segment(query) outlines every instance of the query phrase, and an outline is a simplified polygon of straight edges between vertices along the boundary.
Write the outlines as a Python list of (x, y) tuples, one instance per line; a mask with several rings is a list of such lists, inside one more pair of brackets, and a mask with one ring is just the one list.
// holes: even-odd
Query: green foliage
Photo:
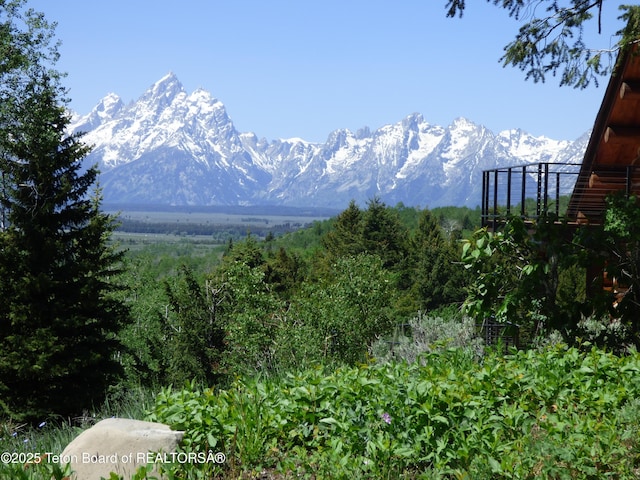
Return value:
[(566, 331), (570, 326), (571, 307), (581, 300), (574, 295), (573, 305), (562, 303), (558, 297), (561, 278), (571, 282), (571, 275), (562, 276), (562, 272), (571, 272), (579, 262), (571, 238), (571, 233), (567, 225), (558, 222), (554, 216), (546, 216), (538, 219), (537, 224), (527, 225), (521, 218), (515, 217), (507, 219), (499, 232), (489, 232), (485, 229), (478, 230), (470, 239), (463, 241), (462, 258), (466, 268), (472, 272), (474, 279), (469, 288), (464, 307), (466, 312), (474, 318), (481, 319), (492, 317), (501, 322), (509, 321), (525, 327), (535, 336), (542, 335), (553, 329)]
[(366, 211), (363, 213), (361, 231), (362, 238), (363, 252), (376, 255), (380, 257), (385, 268), (394, 269), (398, 267), (406, 253), (406, 244), (407, 230), (403, 227), (395, 210), (386, 206), (379, 198), (376, 197), (368, 202)]
[[(265, 274), (260, 265), (251, 265), (239, 260), (226, 262), (210, 280), (210, 288), (217, 290), (216, 297), (220, 300), (216, 307), (216, 316), (224, 330), (227, 350), (222, 361), (228, 374), (245, 373), (251, 374), (260, 371), (268, 371), (274, 366), (273, 351), (273, 343), (280, 324), (279, 313), (282, 309), (282, 303), (265, 282)], [(251, 253), (249, 257), (255, 260), (255, 255)]]
[[(100, 211), (100, 193), (92, 188), (97, 176), (97, 169), (83, 167), (82, 159), (89, 150), (76, 135), (67, 135), (66, 129), (70, 120), (64, 108), (59, 78), (44, 62), (55, 58), (55, 51), (31, 51), (32, 47), (46, 49), (52, 34), (51, 28), (39, 15), (27, 12), (23, 17), (18, 13), (23, 2), (9, 2), (5, 30), (25, 51), (25, 60), (16, 71), (4, 72), (0, 79), (3, 102), (0, 108), (0, 168), (2, 175), (0, 182), (0, 291), (4, 298), (0, 310), (0, 415), (34, 420), (52, 414), (73, 415), (102, 400), (107, 389), (118, 377), (121, 367), (114, 357), (120, 346), (116, 335), (128, 318), (127, 310), (114, 294), (121, 288), (116, 282), (122, 255), (106, 244), (114, 226), (114, 218)], [(20, 22), (26, 22), (26, 31), (19, 31)], [(28, 46), (28, 38), (33, 38), (34, 45)]]
[(276, 253), (268, 256), (265, 266), (265, 282), (269, 284), (275, 293), (279, 295), (285, 300), (290, 299), (293, 294), (297, 291), (307, 275), (307, 265), (299, 254), (295, 252), (288, 254), (284, 247), (280, 247)]
[(209, 384), (214, 384), (220, 380), (222, 367), (222, 355), (225, 348), (224, 334), (217, 308), (223, 300), (221, 291), (207, 283), (204, 289), (199, 285), (192, 271), (184, 266), (181, 270), (181, 279), (174, 285), (165, 280), (165, 288), (171, 314), (166, 320), (168, 325), (166, 347), (171, 351), (168, 372), (168, 382), (176, 384), (181, 384), (190, 379)]
[(598, 317), (594, 316), (584, 317), (577, 323), (574, 334), (576, 338), (583, 342), (593, 345), (597, 345), (619, 355), (626, 355), (631, 345), (634, 345), (630, 330), (628, 326), (616, 319), (612, 320), (608, 315), (604, 317)]
[(265, 261), (262, 249), (254, 237), (249, 236), (242, 242), (231, 243), (230, 247), (223, 257), (223, 261), (227, 264), (241, 263), (251, 268), (262, 266)]
[[(552, 216), (542, 217), (537, 223), (528, 225), (518, 218), (506, 218), (499, 231), (492, 233), (482, 229), (463, 243), (462, 259), (475, 278), (470, 287), (465, 306), (467, 312), (478, 319), (493, 316), (499, 320), (523, 324), (540, 335), (555, 330), (562, 332), (567, 342), (574, 342), (578, 339), (588, 339), (598, 345), (623, 352), (629, 345), (640, 346), (640, 324), (637, 320), (640, 312), (640, 211), (636, 197), (619, 193), (607, 196), (603, 225), (580, 226), (575, 231)], [(603, 289), (604, 275), (609, 278), (613, 286)]]
[(475, 321), (469, 317), (463, 316), (458, 312), (445, 312), (440, 315), (431, 314), (420, 312), (407, 323), (398, 327), (391, 340), (381, 339), (375, 342), (371, 348), (372, 355), (378, 362), (397, 361), (406, 361), (410, 363), (418, 361), (424, 354), (438, 352), (452, 348), (458, 348), (464, 351), (473, 358), (481, 358), (484, 350), (482, 339), (478, 337)]
[(456, 234), (456, 232), (471, 233), (480, 227), (481, 223), (481, 215), (480, 206), (473, 209), (466, 207), (437, 207), (430, 210), (432, 215), (438, 218), (439, 223), (444, 232), (451, 236)]
[[(584, 26), (597, 17), (597, 29), (600, 34), (603, 0), (572, 0), (563, 4), (555, 0), (545, 0), (538, 2), (523, 0), (486, 0), (496, 6), (506, 9), (511, 17), (520, 20), (526, 20), (519, 30), (514, 40), (503, 48), (505, 52), (501, 60), (504, 66), (510, 65), (525, 71), (526, 79), (532, 78), (536, 82), (544, 82), (549, 74), (553, 76), (560, 74), (560, 85), (566, 85), (584, 89), (592, 82), (598, 85), (598, 76), (609, 76), (615, 66), (614, 56), (620, 49), (624, 49), (634, 44), (640, 37), (640, 7), (633, 5), (622, 5), (618, 8), (623, 12), (618, 18), (626, 25), (615, 34), (620, 38), (615, 48), (610, 49), (608, 43), (605, 49), (588, 48), (584, 41)], [(462, 16), (466, 6), (464, 0), (448, 0), (446, 5), (448, 17)]]
[(523, 263), (532, 256), (527, 243), (528, 235), (522, 221), (516, 219), (507, 223), (502, 231), (490, 232), (485, 229), (477, 230), (472, 238), (463, 241), (462, 258), (466, 268), (472, 271), (476, 281), (470, 286), (468, 297), (464, 305), (466, 313), (476, 318), (487, 318), (494, 315), (499, 321), (510, 321), (519, 316), (519, 312), (513, 310), (519, 307), (515, 302), (515, 291), (519, 286), (523, 275), (534, 273), (535, 268), (524, 268)]
[[(212, 448), (226, 453), (226, 464), (206, 464), (207, 474), (237, 478), (245, 473), (266, 471), (286, 475), (367, 478), (495, 478), (633, 478), (640, 463), (638, 408), (640, 357), (636, 354), (620, 358), (596, 349), (585, 352), (559, 345), (539, 351), (519, 352), (513, 356), (487, 355), (480, 364), (455, 349), (425, 355), (419, 363), (391, 363), (326, 370), (318, 368), (264, 380), (238, 380), (227, 390), (202, 390), (190, 385), (181, 390), (164, 389), (148, 419), (163, 422), (185, 431), (184, 450), (205, 452)], [(192, 467), (177, 465), (173, 473), (183, 472)]]
[(3, 478), (10, 478), (13, 480), (40, 480), (44, 479), (61, 480), (67, 480), (73, 472), (69, 465), (61, 466), (53, 461), (49, 461), (50, 456), (38, 456), (36, 461), (28, 463), (4, 464), (0, 464), (0, 476)]
[[(203, 378), (194, 372), (207, 362), (191, 361), (192, 369), (175, 357), (190, 351), (188, 344), (177, 348), (172, 341), (180, 328), (178, 318), (207, 318), (213, 308), (229, 347), (219, 360), (226, 379), (241, 373), (270, 372), (310, 365), (362, 361), (372, 340), (391, 333), (392, 325), (414, 315), (417, 310), (437, 307), (461, 300), (465, 281), (465, 270), (459, 265), (459, 245), (441, 228), (443, 224), (453, 225), (468, 217), (468, 209), (443, 209), (436, 218), (427, 211), (401, 206), (391, 209), (375, 199), (365, 211), (353, 204), (337, 218), (315, 224), (288, 236), (260, 241), (251, 235), (241, 242), (230, 242), (220, 261), (216, 251), (196, 249), (191, 243), (143, 246), (127, 252), (128, 266), (126, 280), (129, 289), (123, 298), (131, 305), (133, 321), (120, 335), (126, 348), (121, 357), (129, 385), (161, 385), (169, 381), (181, 384), (185, 379)], [(216, 292), (204, 303), (200, 302), (198, 292)], [(185, 264), (193, 274), (188, 283), (180, 264)], [(192, 333), (195, 346), (201, 335), (196, 327)]]
[[(220, 253), (215, 250), (199, 250), (192, 243), (180, 242), (178, 243), (144, 245), (135, 250), (127, 250), (122, 281), (128, 288), (121, 296), (122, 301), (130, 306), (132, 321), (120, 332), (119, 337), (125, 347), (120, 358), (125, 372), (125, 382), (128, 388), (140, 385), (151, 386), (160, 386), (166, 383), (173, 354), (180, 354), (168, 340), (174, 331), (167, 321), (169, 316), (176, 318), (171, 312), (165, 284), (175, 285), (179, 292), (187, 293), (181, 268), (191, 272), (203, 291), (205, 287), (202, 277), (219, 262)], [(192, 300), (184, 299), (188, 304)]]
[(298, 230), (294, 232), (288, 233), (280, 237), (276, 237), (275, 242), (278, 246), (282, 246), (289, 250), (294, 250), (302, 254), (310, 252), (312, 256), (314, 252), (321, 247), (322, 238), (328, 233), (333, 223), (333, 219), (322, 221), (314, 221), (309, 227)]
[[(3, 100), (0, 106), (0, 112), (3, 128), (0, 134), (4, 136), (8, 133), (6, 127), (16, 121), (21, 124), (21, 119), (14, 109), (15, 105), (26, 97), (31, 96), (29, 83), (46, 76), (54, 86), (60, 87), (59, 81), (63, 75), (53, 68), (59, 56), (58, 45), (54, 40), (54, 24), (49, 24), (42, 14), (26, 7), (27, 0), (1, 0), (0, 5), (0, 96)], [(57, 92), (62, 93), (62, 87)]]
[(375, 198), (369, 202), (366, 210), (361, 210), (353, 203), (335, 219), (331, 229), (323, 238), (324, 251), (319, 255), (323, 260), (315, 263), (311, 273), (321, 277), (327, 275), (331, 264), (337, 258), (362, 253), (377, 255), (382, 259), (384, 268), (394, 274), (394, 287), (398, 292), (395, 317), (406, 317), (414, 314), (418, 310), (429, 310), (445, 305), (462, 302), (468, 275), (459, 263), (460, 247), (457, 243), (461, 230), (474, 225), (469, 209), (439, 209), (436, 215), (428, 210), (410, 209), (401, 205), (391, 209)]
[[(382, 260), (374, 255), (361, 254), (353, 257), (342, 257), (335, 262), (327, 276), (318, 282), (304, 285), (300, 293), (293, 299), (287, 315), (289, 319), (288, 328), (282, 332), (280, 345), (289, 345), (293, 350), (290, 355), (282, 354), (291, 363), (301, 362), (300, 353), (312, 356), (306, 360), (336, 360), (350, 364), (365, 360), (367, 349), (376, 336), (390, 333), (392, 322), (390, 307), (393, 303), (392, 277), (383, 267)], [(303, 349), (287, 343), (285, 337), (301, 326), (307, 336)]]
[(466, 273), (459, 263), (460, 249), (458, 242), (453, 241), (448, 238), (433, 214), (428, 210), (423, 210), (419, 215), (418, 225), (410, 237), (408, 242), (407, 255), (404, 262), (402, 286), (406, 285), (404, 308), (410, 309), (412, 313), (419, 310), (428, 311), (436, 309), (444, 305), (460, 303), (464, 300), (466, 282)]
[(363, 211), (352, 201), (347, 209), (337, 216), (331, 230), (323, 237), (322, 241), (329, 264), (336, 258), (364, 253), (380, 256), (383, 262), (384, 268), (397, 268), (406, 252), (406, 240), (407, 230), (401, 223), (397, 211), (385, 205), (377, 196), (368, 202), (367, 209)]
[(355, 255), (364, 251), (362, 235), (362, 229), (363, 213), (360, 208), (356, 205), (355, 201), (351, 201), (347, 209), (340, 213), (332, 224), (332, 228), (322, 239), (322, 243), (329, 256), (333, 258), (342, 256)]
[(585, 250), (584, 264), (596, 267), (600, 266), (615, 283), (614, 291), (610, 292), (603, 291), (601, 285), (601, 273), (597, 268), (593, 269), (598, 273), (598, 277), (588, 279), (601, 293), (595, 296), (593, 307), (596, 316), (610, 316), (619, 320), (628, 330), (629, 342), (640, 347), (640, 323), (637, 318), (640, 313), (640, 211), (637, 197), (614, 194), (606, 198), (607, 207), (603, 224), (600, 228), (592, 227), (579, 232), (576, 240)]

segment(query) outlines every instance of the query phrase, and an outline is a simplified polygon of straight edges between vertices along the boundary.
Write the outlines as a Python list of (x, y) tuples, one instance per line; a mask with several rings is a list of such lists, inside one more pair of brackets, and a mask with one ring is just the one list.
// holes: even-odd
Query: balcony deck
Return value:
[(640, 46), (636, 43), (619, 55), (616, 71), (611, 77), (592, 131), (582, 164), (544, 163), (494, 169), (483, 171), (482, 221), (484, 225), (494, 229), (504, 216), (519, 215), (526, 220), (534, 221), (544, 213), (553, 213), (570, 223), (598, 225), (602, 222), (606, 196), (612, 192), (623, 191), (627, 194), (640, 194)]

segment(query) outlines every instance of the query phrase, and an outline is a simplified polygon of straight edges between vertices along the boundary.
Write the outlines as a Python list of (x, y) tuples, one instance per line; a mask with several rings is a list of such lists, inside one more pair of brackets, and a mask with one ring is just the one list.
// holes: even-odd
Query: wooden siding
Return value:
[(605, 196), (613, 191), (626, 189), (630, 193), (640, 193), (640, 50), (637, 45), (620, 54), (615, 72), (611, 77), (595, 122), (576, 184), (573, 191), (567, 212), (567, 217), (579, 223), (600, 223)]

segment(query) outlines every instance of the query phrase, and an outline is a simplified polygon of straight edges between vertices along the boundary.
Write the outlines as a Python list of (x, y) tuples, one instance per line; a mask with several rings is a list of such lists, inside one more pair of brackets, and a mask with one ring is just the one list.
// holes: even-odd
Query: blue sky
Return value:
[[(496, 132), (519, 127), (532, 134), (571, 141), (591, 128), (609, 79), (603, 78), (599, 87), (580, 90), (559, 86), (552, 77), (543, 85), (524, 80), (524, 74), (513, 67), (503, 68), (499, 62), (503, 47), (512, 39), (520, 25), (503, 10), (480, 0), (471, 1), (462, 20), (445, 18), (445, 0), (120, 0), (100, 1), (74, 0), (29, 0), (29, 5), (58, 23), (57, 38), (62, 41), (59, 69), (68, 73), (65, 83), (70, 90), (71, 107), (80, 114), (88, 113), (106, 93), (118, 93), (126, 103), (138, 98), (148, 87), (172, 70), (190, 93), (200, 86), (222, 101), (239, 132), (251, 131), (268, 139), (296, 137), (322, 143), (333, 129), (347, 128), (353, 131), (365, 126), (375, 129), (419, 111), (429, 123), (445, 126), (461, 115)], [(605, 2), (603, 35), (595, 35), (595, 24), (588, 27), (598, 47), (610, 47), (612, 33), (619, 29), (617, 2)]]

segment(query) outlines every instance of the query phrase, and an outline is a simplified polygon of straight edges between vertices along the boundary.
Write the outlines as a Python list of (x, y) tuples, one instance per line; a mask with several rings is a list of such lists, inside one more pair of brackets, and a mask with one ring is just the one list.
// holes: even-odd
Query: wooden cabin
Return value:
[[(532, 223), (541, 215), (551, 213), (564, 220), (570, 225), (598, 225), (602, 224), (607, 194), (619, 191), (640, 196), (640, 43), (620, 53), (615, 70), (610, 79), (581, 164), (544, 163), (494, 169), (483, 172), (482, 224), (494, 231), (507, 216), (517, 215)], [(602, 278), (602, 288), (613, 293), (616, 303), (628, 290), (617, 282), (615, 278), (608, 278), (601, 265), (593, 265), (587, 273), (587, 288), (592, 284), (588, 279)], [(560, 205), (569, 196), (568, 205)]]
[[(495, 229), (500, 220), (511, 215), (518, 215), (527, 220), (534, 220), (543, 213), (554, 213), (559, 217), (564, 217), (569, 223), (582, 224), (601, 224), (605, 203), (605, 196), (615, 191), (623, 190), (629, 194), (640, 194), (640, 44), (621, 52), (615, 70), (610, 79), (581, 164), (542, 163), (488, 170), (483, 172), (482, 216), (483, 225)], [(569, 197), (568, 205), (561, 205), (563, 199)]]
[(595, 122), (578, 176), (566, 213), (567, 218), (578, 223), (601, 223), (606, 195), (615, 191), (623, 190), (629, 194), (640, 194), (640, 50), (635, 46), (622, 53), (619, 57), (615, 72), (611, 77)]

